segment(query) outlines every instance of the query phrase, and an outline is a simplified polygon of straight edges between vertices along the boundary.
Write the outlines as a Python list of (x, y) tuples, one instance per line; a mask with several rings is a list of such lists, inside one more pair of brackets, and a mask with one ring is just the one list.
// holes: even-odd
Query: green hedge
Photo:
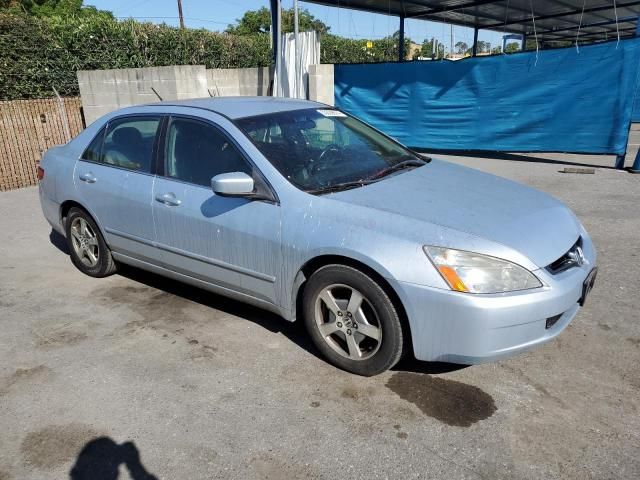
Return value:
[[(372, 48), (367, 48), (367, 40), (356, 40), (337, 36), (329, 34), (321, 35), (321, 63), (366, 63), (371, 62), (394, 61), (398, 60), (398, 40), (391, 37), (372, 41)], [(405, 52), (409, 51), (410, 40), (405, 40)]]
[(173, 28), (169, 26), (135, 22), (131, 20), (119, 21), (101, 18), (64, 18), (56, 17), (45, 19), (24, 16), (0, 15), (0, 99), (38, 98), (51, 96), (53, 87), (57, 88), (61, 95), (78, 95), (76, 70), (109, 69), (172, 65), (203, 64), (210, 68), (252, 67), (269, 65), (271, 61), (268, 35), (235, 36), (202, 30)]
[[(102, 16), (88, 17), (60, 17), (40, 18), (23, 15), (0, 14), (0, 99), (42, 98), (52, 96), (54, 87), (63, 95), (78, 95), (76, 70), (85, 70), (145, 67), (171, 65), (203, 64), (210, 68), (232, 68), (266, 66), (272, 62), (268, 34), (241, 36), (212, 32), (202, 29), (185, 29), (130, 20), (120, 21)], [(321, 37), (322, 63), (355, 63), (395, 59), (397, 47), (391, 39), (376, 41), (372, 49), (367, 49), (365, 41), (347, 39), (327, 34)]]

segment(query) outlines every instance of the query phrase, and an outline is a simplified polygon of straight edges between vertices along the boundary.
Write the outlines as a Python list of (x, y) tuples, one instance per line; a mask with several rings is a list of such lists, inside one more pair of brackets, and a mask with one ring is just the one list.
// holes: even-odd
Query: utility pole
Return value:
[(177, 0), (178, 10), (179, 16), (180, 28), (184, 29), (185, 28), (183, 15), (182, 6), (182, 0)]

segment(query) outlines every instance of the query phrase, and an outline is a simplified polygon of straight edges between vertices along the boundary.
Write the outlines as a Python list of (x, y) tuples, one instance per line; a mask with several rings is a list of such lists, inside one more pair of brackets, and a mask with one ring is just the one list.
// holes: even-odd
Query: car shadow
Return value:
[(458, 364), (443, 362), (429, 362), (418, 360), (411, 355), (408, 355), (403, 359), (390, 370), (394, 371), (420, 373), (432, 375), (436, 375), (449, 373), (467, 368), (471, 365)]
[(124, 277), (147, 286), (231, 315), (245, 319), (273, 333), (280, 333), (301, 348), (321, 359), (320, 354), (314, 346), (307, 335), (302, 322), (289, 322), (276, 314), (230, 298), (224, 297), (203, 289), (199, 288), (153, 273), (127, 265), (119, 264), (117, 273)]
[[(117, 274), (121, 276), (150, 287), (223, 312), (252, 322), (273, 333), (280, 333), (298, 346), (321, 360), (325, 361), (308, 336), (302, 321), (290, 322), (276, 314), (230, 298), (224, 297), (208, 291), (144, 270), (127, 265), (119, 264)], [(411, 353), (395, 366), (392, 370), (434, 375), (447, 373), (465, 368), (466, 365), (453, 364), (441, 362), (426, 362), (415, 359)], [(54, 230), (50, 234), (50, 240), (53, 245), (66, 255), (70, 254), (65, 237)]]
[(156, 476), (148, 472), (141, 462), (139, 451), (133, 442), (118, 444), (109, 437), (99, 437), (88, 442), (81, 450), (69, 474), (70, 480), (117, 480), (119, 476), (119, 466), (125, 465), (132, 480), (157, 480)]
[(245, 198), (222, 197), (217, 195), (213, 195), (201, 204), (200, 211), (205, 218), (213, 218), (227, 213), (235, 209), (239, 208), (251, 202)]
[(68, 247), (67, 241), (65, 237), (55, 230), (52, 229), (49, 237), (51, 244), (66, 255), (70, 255), (70, 251)]

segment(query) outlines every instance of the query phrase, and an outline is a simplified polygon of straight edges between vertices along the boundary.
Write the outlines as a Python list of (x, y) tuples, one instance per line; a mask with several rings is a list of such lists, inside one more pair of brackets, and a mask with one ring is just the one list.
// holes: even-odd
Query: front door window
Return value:
[(176, 118), (171, 121), (167, 132), (166, 155), (166, 176), (180, 180), (185, 182), (208, 187), (211, 183), (211, 178), (221, 173), (238, 172), (251, 173), (251, 168), (234, 145), (216, 128), (209, 124), (195, 120), (184, 118)]

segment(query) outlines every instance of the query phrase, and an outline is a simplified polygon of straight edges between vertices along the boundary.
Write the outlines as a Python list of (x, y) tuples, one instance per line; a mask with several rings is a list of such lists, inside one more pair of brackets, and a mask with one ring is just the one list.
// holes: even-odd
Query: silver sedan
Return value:
[(302, 320), (318, 350), (334, 365), (360, 375), (374, 375), (393, 367), (404, 354), (423, 360), (471, 364), (490, 361), (516, 354), (556, 337), (576, 315), (593, 285), (596, 272), (596, 254), (588, 233), (569, 209), (551, 196), (504, 179), (441, 161), (424, 158), (350, 115), (322, 104), (297, 100), (243, 97), (168, 102), (122, 109), (99, 119), (68, 144), (48, 150), (39, 166), (40, 198), (45, 217), (68, 241), (73, 263), (85, 274), (100, 278), (114, 273), (121, 262), (274, 311), (288, 321)]

